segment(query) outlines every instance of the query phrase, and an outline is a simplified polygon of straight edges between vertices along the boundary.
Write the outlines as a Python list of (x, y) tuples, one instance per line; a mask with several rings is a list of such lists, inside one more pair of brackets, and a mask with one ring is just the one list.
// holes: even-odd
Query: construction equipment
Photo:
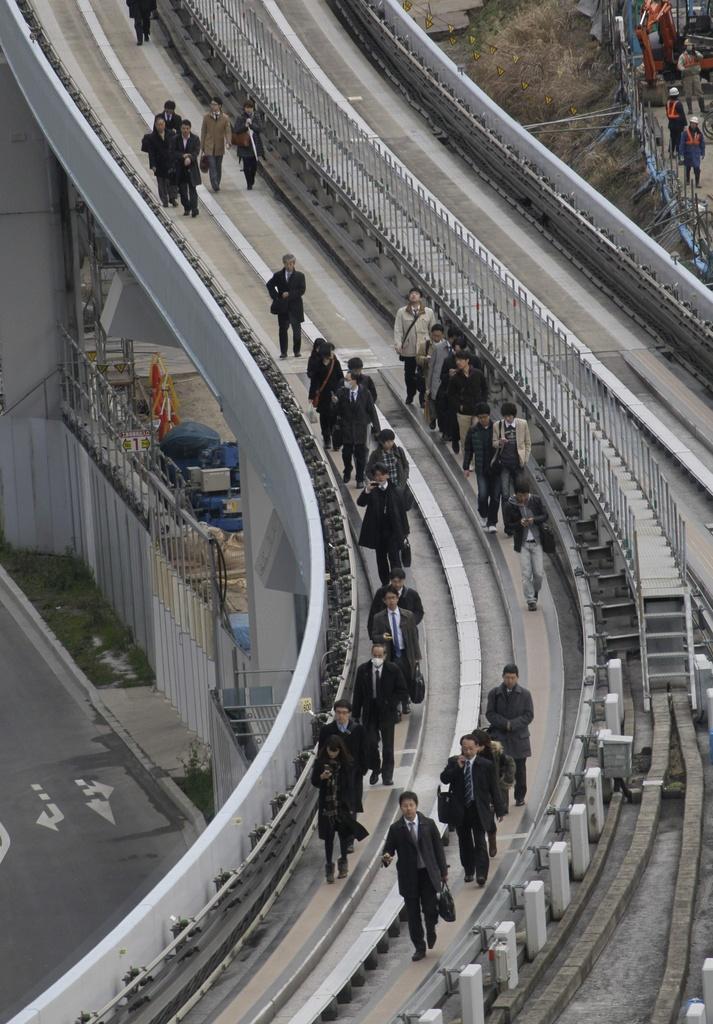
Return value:
[(206, 426), (192, 421), (187, 421), (172, 429), (161, 442), (161, 450), (186, 482), (186, 490), (193, 512), (199, 521), (227, 532), (237, 532), (243, 529), (240, 487), (239, 450), (236, 442), (222, 442), (217, 432)]
[[(713, 69), (713, 31), (711, 27), (710, 0), (705, 7), (680, 10), (677, 4), (675, 13), (670, 0), (643, 0), (636, 36), (641, 46), (645, 79), (648, 85), (654, 85), (659, 74), (669, 81), (679, 76), (677, 61), (684, 48), (685, 40), (690, 38), (696, 50), (702, 55), (701, 66), (703, 74)], [(683, 22), (683, 31), (679, 31), (679, 27)]]

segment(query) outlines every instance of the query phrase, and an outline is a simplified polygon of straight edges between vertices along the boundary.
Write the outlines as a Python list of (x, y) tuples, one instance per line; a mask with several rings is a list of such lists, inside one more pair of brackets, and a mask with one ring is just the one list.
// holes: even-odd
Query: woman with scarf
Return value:
[(337, 736), (331, 736), (319, 751), (312, 773), (312, 784), (319, 789), (318, 818), (318, 834), (325, 844), (325, 867), (326, 881), (331, 884), (335, 881), (333, 857), (335, 835), (339, 836), (340, 856), (337, 865), (340, 880), (348, 876), (347, 850), (357, 825), (352, 816), (355, 809), (355, 798), (353, 780), (352, 759), (342, 739)]

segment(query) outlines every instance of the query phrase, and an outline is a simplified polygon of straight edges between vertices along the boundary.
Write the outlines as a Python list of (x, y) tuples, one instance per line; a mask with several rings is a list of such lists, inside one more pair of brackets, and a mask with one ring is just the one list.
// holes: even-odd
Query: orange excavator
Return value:
[[(692, 38), (696, 50), (702, 54), (701, 66), (704, 73), (713, 69), (713, 34), (711, 30), (711, 19), (708, 13), (695, 15), (687, 19), (684, 32), (679, 35), (671, 3), (667, 0), (643, 0), (639, 22), (635, 32), (642, 50), (646, 83), (650, 85), (654, 85), (658, 72), (671, 81), (678, 76), (677, 67), (677, 60), (684, 47), (684, 39)], [(651, 36), (655, 27), (658, 31), (658, 46), (653, 45)]]

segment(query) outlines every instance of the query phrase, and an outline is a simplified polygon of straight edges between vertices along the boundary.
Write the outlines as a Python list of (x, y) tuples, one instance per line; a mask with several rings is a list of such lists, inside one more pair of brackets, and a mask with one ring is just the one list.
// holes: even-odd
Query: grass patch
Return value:
[(184, 776), (173, 778), (176, 783), (193, 803), (203, 814), (209, 823), (215, 812), (214, 805), (212, 771), (210, 759), (200, 744), (194, 741), (190, 746), (188, 758), (182, 761)]
[(119, 619), (96, 585), (92, 573), (81, 560), (72, 555), (57, 556), (13, 548), (4, 542), (0, 542), (0, 561), (88, 678), (98, 687), (151, 685), (154, 680), (154, 674), (144, 652), (134, 643), (132, 633)]

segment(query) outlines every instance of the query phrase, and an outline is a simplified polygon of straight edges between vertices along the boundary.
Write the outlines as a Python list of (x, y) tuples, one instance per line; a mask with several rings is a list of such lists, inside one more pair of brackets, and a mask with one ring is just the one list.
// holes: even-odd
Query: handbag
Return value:
[(440, 823), (448, 825), (450, 822), (450, 790), (442, 790), (439, 785), (437, 793), (437, 816)]
[(410, 688), (410, 694), (411, 702), (415, 704), (421, 704), (425, 698), (426, 687), (424, 678), (419, 665), (417, 664), (412, 677)]
[(200, 157), (199, 166), (200, 171), (204, 173), (208, 172), (209, 168), (209, 161), (207, 156), (204, 154)]
[(437, 898), (439, 916), (447, 923), (453, 923), (456, 919), (456, 912), (454, 899), (446, 882), (444, 882)]
[(234, 146), (242, 148), (249, 148), (251, 145), (250, 133), (247, 129), (241, 132), (233, 132), (231, 136), (231, 141)]
[(402, 567), (409, 568), (412, 563), (412, 556), (410, 544), (408, 537), (405, 537), (401, 543), (400, 554)]
[(548, 554), (553, 554), (556, 549), (556, 542), (554, 534), (550, 527), (545, 522), (539, 525), (540, 536), (540, 540), (543, 551)]

